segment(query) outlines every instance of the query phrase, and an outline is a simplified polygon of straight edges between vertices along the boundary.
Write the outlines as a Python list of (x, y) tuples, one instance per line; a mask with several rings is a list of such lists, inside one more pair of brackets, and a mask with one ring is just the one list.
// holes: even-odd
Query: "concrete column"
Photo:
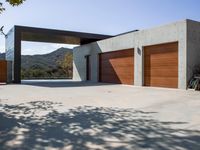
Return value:
[(136, 45), (134, 49), (134, 85), (137, 86), (143, 86), (143, 47), (139, 45)]
[(181, 40), (180, 42), (179, 40), (178, 49), (178, 59), (179, 57), (178, 64), (178, 88), (181, 89), (186, 89), (187, 87), (187, 57), (186, 59), (187, 55), (186, 56), (187, 52), (186, 40), (185, 42), (185, 40)]
[(13, 66), (12, 61), (7, 61), (7, 83), (11, 83), (12, 81), (12, 64)]

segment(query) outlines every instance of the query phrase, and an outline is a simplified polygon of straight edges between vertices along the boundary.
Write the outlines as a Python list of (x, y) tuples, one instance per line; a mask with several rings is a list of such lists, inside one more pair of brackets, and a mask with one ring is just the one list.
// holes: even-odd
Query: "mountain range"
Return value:
[(22, 69), (52, 69), (57, 67), (59, 61), (64, 59), (66, 53), (68, 53), (72, 54), (72, 49), (64, 48), (62, 47), (50, 53), (41, 55), (22, 55), (21, 60), (22, 61), (21, 66)]
[[(24, 69), (34, 68), (41, 69), (56, 68), (57, 66), (58, 61), (63, 59), (66, 53), (71, 53), (72, 55), (72, 49), (64, 48), (62, 47), (52, 52), (47, 54), (37, 55), (22, 55), (21, 58), (21, 68)], [(5, 59), (5, 53), (0, 53), (0, 60), (1, 60)]]
[[(43, 78), (71, 78), (72, 74), (72, 65), (69, 69), (70, 73), (67, 74), (69, 75), (66, 75), (66, 71), (67, 70), (63, 69), (62, 64), (60, 67), (60, 63), (65, 60), (64, 59), (67, 53), (68, 54), (69, 54), (71, 59), (72, 59), (72, 53), (73, 53), (72, 49), (64, 48), (62, 47), (52, 52), (47, 54), (37, 55), (22, 55), (21, 58), (21, 71), (22, 79), (26, 79)], [(0, 60), (3, 59), (5, 59), (5, 53), (0, 53)], [(70, 60), (70, 64), (72, 64), (71, 62), (72, 60)]]

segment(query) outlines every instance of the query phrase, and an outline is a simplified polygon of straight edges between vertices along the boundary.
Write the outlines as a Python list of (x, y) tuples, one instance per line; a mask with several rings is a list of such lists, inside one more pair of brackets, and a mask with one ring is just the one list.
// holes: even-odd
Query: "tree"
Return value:
[(68, 78), (72, 78), (72, 73), (73, 69), (72, 71), (73, 67), (73, 54), (69, 52), (67, 52), (63, 60), (59, 61), (58, 60), (58, 64), (66, 74), (66, 75)]
[[(17, 6), (23, 3), (25, 0), (5, 0), (5, 2), (6, 2), (13, 6)], [(0, 15), (5, 9), (5, 7), (4, 9), (3, 4), (4, 3), (0, 2)]]

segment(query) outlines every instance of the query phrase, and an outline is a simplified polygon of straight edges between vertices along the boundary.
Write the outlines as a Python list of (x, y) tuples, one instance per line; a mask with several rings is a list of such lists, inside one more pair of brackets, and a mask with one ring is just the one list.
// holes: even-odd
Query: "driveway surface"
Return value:
[(200, 150), (200, 92), (160, 88), (138, 87), (133, 86), (102, 84), (88, 83), (84, 82), (60, 81), (45, 82), (43, 81), (25, 81), (20, 85), (0, 85), (0, 149), (4, 150), (14, 149), (19, 150), (37, 149), (41, 150), (46, 149), (54, 150), (59, 149), (86, 150), (91, 149), (96, 150), (100, 149), (115, 150), (131, 150), (135, 149), (162, 150), (182, 150), (186, 149), (193, 150)]

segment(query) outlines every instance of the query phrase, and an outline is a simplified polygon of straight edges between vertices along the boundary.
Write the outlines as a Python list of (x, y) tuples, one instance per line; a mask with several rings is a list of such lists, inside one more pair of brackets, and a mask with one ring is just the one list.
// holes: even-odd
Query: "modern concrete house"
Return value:
[(131, 32), (123, 34), (117, 36), (83, 45), (79, 47), (74, 48), (73, 79), (77, 81), (84, 81), (89, 80), (95, 82), (126, 84), (140, 86), (164, 87), (173, 88), (186, 89), (188, 82), (193, 75), (193, 70), (196, 65), (200, 65), (200, 23), (192, 20), (185, 20), (162, 26), (151, 29)]
[(163, 87), (172, 88), (187, 89), (187, 84), (193, 75), (193, 71), (196, 65), (200, 65), (200, 22), (189, 20), (185, 20), (151, 29), (138, 31), (134, 31), (114, 36), (86, 33), (68, 31), (48, 29), (19, 26), (14, 26), (9, 32), (6, 37), (6, 60), (12, 62), (12, 66), (7, 72), (10, 81), (17, 83), (21, 83), (21, 41), (47, 42), (54, 43), (77, 44), (81, 46), (74, 48), (73, 53), (73, 81), (87, 81), (134, 85), (137, 86), (142, 86)]

